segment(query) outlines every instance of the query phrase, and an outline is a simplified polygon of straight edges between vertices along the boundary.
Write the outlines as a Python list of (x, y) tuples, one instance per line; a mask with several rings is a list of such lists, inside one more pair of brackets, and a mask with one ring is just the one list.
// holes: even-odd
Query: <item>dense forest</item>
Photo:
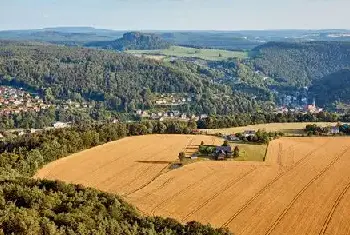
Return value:
[(90, 47), (96, 47), (106, 49), (111, 49), (120, 51), (131, 50), (144, 50), (167, 49), (172, 45), (170, 43), (165, 41), (157, 35), (153, 34), (148, 34), (137, 32), (124, 33), (123, 37), (114, 41), (106, 41), (90, 42), (84, 45)]
[(195, 128), (195, 123), (177, 123), (145, 122), (147, 123), (88, 125), (65, 129), (47, 131), (10, 139), (0, 143), (0, 234), (7, 234), (148, 234), (230, 234), (226, 229), (216, 229), (193, 222), (183, 225), (171, 219), (165, 219), (157, 217), (143, 217), (133, 208), (117, 196), (105, 193), (78, 185), (68, 185), (61, 182), (55, 182), (44, 180), (34, 180), (26, 177), (32, 177), (38, 169), (50, 162), (82, 150), (127, 136), (154, 133), (189, 133), (191, 129)]
[(248, 96), (237, 91), (233, 91), (231, 87), (213, 82), (213, 78), (198, 72), (199, 67), (188, 69), (172, 64), (148, 60), (114, 52), (92, 49), (51, 45), (36, 43), (7, 42), (3, 40), (0, 44), (0, 80), (2, 84), (20, 87), (35, 91), (42, 95), (46, 101), (65, 100), (70, 99), (74, 101), (80, 101), (84, 100), (98, 103), (101, 108), (121, 112), (131, 112), (140, 108), (146, 109), (152, 107), (152, 97), (154, 93), (189, 93), (195, 95), (193, 102), (184, 107), (192, 113), (225, 114), (233, 114), (239, 112), (253, 112), (258, 107), (258, 103), (253, 100)]
[(143, 217), (133, 208), (117, 196), (105, 193), (78, 185), (68, 185), (61, 182), (56, 182), (44, 180), (35, 180), (27, 178), (16, 178), (18, 179), (0, 180), (0, 234), (33, 235), (41, 234), (52, 235), (78, 234), (83, 235), (108, 234), (108, 235), (131, 234), (145, 234), (154, 235), (158, 234), (171, 235), (187, 235), (191, 234), (206, 235), (211, 235), (230, 234), (227, 230), (221, 229), (214, 229), (209, 226), (205, 226), (195, 222), (190, 222), (184, 225), (170, 218), (165, 219), (160, 217)]
[(350, 69), (345, 69), (331, 74), (319, 80), (315, 81), (309, 90), (311, 94), (315, 97), (320, 105), (325, 105), (335, 103), (336, 101), (340, 101), (346, 103), (350, 103), (350, 90), (349, 86), (350, 82)]
[(308, 113), (304, 114), (300, 113), (290, 113), (271, 113), (239, 114), (231, 116), (210, 116), (206, 118), (202, 119), (197, 122), (197, 127), (201, 129), (217, 129), (234, 127), (252, 125), (268, 123), (279, 123), (302, 122), (336, 122), (340, 121), (345, 122), (350, 122), (350, 115), (348, 114), (341, 116), (331, 113), (323, 112), (315, 114)]
[(313, 81), (321, 78), (345, 68), (349, 68), (350, 64), (350, 42), (302, 42), (298, 43), (278, 42), (270, 42), (268, 43), (257, 47), (251, 52), (255, 56), (254, 61), (255, 67), (270, 76), (276, 79), (276, 82), (298, 88), (310, 85)]

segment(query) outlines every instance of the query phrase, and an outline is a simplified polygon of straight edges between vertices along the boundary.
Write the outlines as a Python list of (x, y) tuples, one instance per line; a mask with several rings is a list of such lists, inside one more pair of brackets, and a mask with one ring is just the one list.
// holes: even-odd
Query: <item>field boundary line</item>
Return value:
[(170, 197), (163, 200), (159, 203), (152, 209), (151, 214), (154, 216), (156, 210), (162, 206), (165, 203), (175, 198), (179, 195), (193, 186), (201, 182), (217, 173), (214, 171), (201, 178), (201, 179), (190, 184), (188, 186), (174, 194)]
[[(122, 158), (126, 157), (124, 156), (129, 156), (133, 154), (132, 151), (131, 153), (119, 156), (111, 161), (108, 162), (93, 170), (89, 172), (82, 174), (84, 175), (75, 179), (74, 180), (74, 181), (78, 181), (84, 178), (85, 178), (86, 175), (90, 175), (95, 173), (97, 172), (106, 166), (115, 162)], [(141, 146), (139, 150), (142, 150), (148, 147), (149, 146), (148, 144)]]
[[(115, 177), (116, 174), (122, 174), (127, 171), (131, 169), (129, 168), (133, 168), (138, 166), (138, 163), (135, 163), (130, 166), (117, 173), (103, 181), (99, 182), (99, 184), (107, 182)], [(141, 173), (137, 176), (130, 182), (128, 182), (122, 185), (121, 188), (123, 188), (127, 185), (131, 184), (142, 177), (144, 173), (149, 171), (149, 170), (155, 166), (151, 165), (148, 167)], [(162, 150), (155, 155), (148, 158), (146, 159), (153, 159), (158, 156), (177, 145), (178, 142), (180, 142), (179, 140), (175, 145), (171, 145), (162, 149)], [(163, 168), (160, 172), (161, 172), (165, 169)], [(108, 190), (111, 188), (109, 187), (106, 189)], [(168, 163), (166, 167), (170, 165)]]
[(221, 194), (226, 191), (239, 182), (247, 176), (257, 169), (257, 168), (255, 165), (254, 167), (245, 173), (237, 179), (232, 180), (227, 183), (224, 188), (224, 189), (216, 193), (204, 202), (201, 204), (195, 209), (182, 218), (181, 221), (182, 222), (186, 221), (187, 219), (195, 213), (197, 212), (205, 206), (207, 205)]
[(292, 207), (294, 204), (309, 187), (323, 175), (337, 162), (339, 161), (341, 157), (345, 155), (345, 153), (349, 151), (350, 149), (350, 147), (348, 147), (340, 154), (335, 158), (324, 168), (313, 178), (299, 191), (288, 205), (279, 216), (265, 234), (266, 235), (267, 235), (271, 234), (284, 217)]
[[(221, 228), (226, 227), (241, 213), (255, 200), (260, 196), (276, 182), (282, 177), (294, 169), (306, 159), (313, 154), (318, 151), (325, 147), (328, 144), (325, 144), (320, 147), (321, 148), (316, 148), (311, 151), (305, 155), (305, 156), (300, 159), (293, 165), (286, 170), (279, 174), (272, 180), (261, 189), (252, 197), (237, 211), (224, 223), (222, 224)], [(329, 140), (326, 142), (328, 143), (331, 141)]]
[(332, 221), (333, 216), (337, 208), (350, 188), (350, 182), (349, 182), (338, 197), (337, 198), (332, 207), (328, 215), (327, 214), (327, 218), (319, 234), (320, 235), (321, 235), (325, 234), (331, 221)]
[(149, 185), (153, 182), (158, 178), (164, 174), (165, 174), (167, 173), (163, 171), (165, 170), (172, 164), (168, 164), (163, 168), (162, 168), (160, 172), (148, 182), (144, 184), (140, 187), (126, 194), (122, 194), (121, 196), (128, 197), (128, 196), (137, 192), (143, 189)]

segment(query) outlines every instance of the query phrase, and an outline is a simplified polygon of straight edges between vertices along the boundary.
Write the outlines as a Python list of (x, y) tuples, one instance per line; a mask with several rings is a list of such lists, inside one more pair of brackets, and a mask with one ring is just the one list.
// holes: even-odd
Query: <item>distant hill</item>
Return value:
[(252, 54), (255, 54), (254, 64), (257, 69), (275, 78), (277, 82), (299, 87), (308, 86), (315, 80), (320, 79), (330, 74), (349, 67), (350, 65), (350, 42), (302, 42), (298, 43), (282, 42), (269, 42), (254, 49)]
[(350, 103), (350, 69), (345, 69), (329, 75), (317, 81), (311, 86), (309, 90), (311, 95), (316, 98), (318, 104), (322, 106), (334, 103), (335, 101), (339, 101), (345, 103)]
[(86, 44), (86, 46), (91, 47), (97, 47), (107, 49), (113, 49), (121, 51), (128, 50), (144, 50), (167, 49), (172, 45), (168, 42), (167, 42), (155, 34), (135, 32), (124, 33), (123, 37), (114, 41), (109, 41), (91, 42)]
[(59, 44), (78, 45), (82, 45), (85, 43), (93, 41), (103, 41), (112, 40), (120, 37), (126, 32), (120, 31), (109, 30), (103, 29), (97, 29), (89, 27), (58, 27), (54, 28), (37, 29), (29, 30), (16, 30), (0, 31), (0, 39), (8, 40), (12, 40), (29, 41), (27, 40), (47, 42)]

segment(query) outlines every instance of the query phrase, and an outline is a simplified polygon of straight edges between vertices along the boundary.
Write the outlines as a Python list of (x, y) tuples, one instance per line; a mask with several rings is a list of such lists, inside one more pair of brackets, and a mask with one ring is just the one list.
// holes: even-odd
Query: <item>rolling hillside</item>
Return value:
[(305, 42), (299, 43), (277, 42), (270, 42), (268, 43), (257, 47), (252, 51), (255, 56), (254, 63), (256, 68), (273, 77), (279, 83), (283, 83), (291, 86), (298, 87), (309, 86), (313, 81), (350, 66), (350, 42)]
[(75, 47), (70, 47), (50, 45), (40, 43), (14, 42), (0, 42), (0, 80), (2, 84), (8, 84), (32, 89), (43, 95), (47, 99), (51, 100), (60, 99), (82, 100), (100, 102), (107, 109), (123, 112), (130, 112), (139, 108), (150, 108), (152, 104), (152, 96), (156, 93), (190, 93), (195, 95), (193, 102), (184, 108), (188, 108), (194, 113), (206, 113), (231, 114), (239, 112), (253, 111), (258, 102), (251, 102), (248, 97), (233, 91), (227, 86), (211, 82), (212, 78), (188, 68), (139, 58), (129, 55), (107, 51)]
[(350, 86), (349, 88), (350, 80), (350, 69), (344, 69), (326, 76), (325, 77), (314, 82), (309, 91), (317, 100), (320, 105), (325, 105), (333, 103), (339, 101), (346, 103), (350, 103)]

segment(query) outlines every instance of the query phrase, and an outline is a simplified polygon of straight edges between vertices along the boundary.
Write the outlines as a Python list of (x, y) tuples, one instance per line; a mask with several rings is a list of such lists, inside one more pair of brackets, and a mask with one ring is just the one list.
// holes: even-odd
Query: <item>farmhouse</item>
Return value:
[(339, 134), (340, 132), (339, 127), (337, 126), (332, 126), (330, 130), (330, 133), (333, 134)]
[(215, 158), (218, 160), (224, 160), (224, 159), (232, 156), (232, 151), (231, 146), (217, 146), (215, 150)]
[(254, 130), (246, 130), (245, 132), (244, 130), (243, 137), (247, 137), (246, 138), (250, 136), (255, 136), (256, 135), (256, 131)]

